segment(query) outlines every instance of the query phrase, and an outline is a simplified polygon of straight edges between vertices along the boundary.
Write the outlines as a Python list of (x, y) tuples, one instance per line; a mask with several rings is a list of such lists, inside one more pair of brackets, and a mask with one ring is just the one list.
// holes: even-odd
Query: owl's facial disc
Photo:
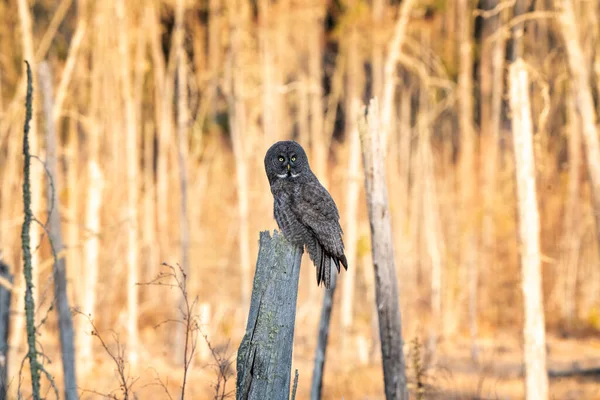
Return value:
[(282, 172), (275, 175), (279, 178), (282, 179), (290, 177), (294, 178), (298, 177), (301, 173), (295, 170), (297, 158), (296, 153), (290, 154), (280, 154), (277, 159)]
[(275, 143), (268, 151), (265, 157), (265, 168), (271, 184), (276, 180), (288, 178), (293, 179), (297, 178), (308, 170), (310, 172), (304, 150), (294, 142), (284, 141)]

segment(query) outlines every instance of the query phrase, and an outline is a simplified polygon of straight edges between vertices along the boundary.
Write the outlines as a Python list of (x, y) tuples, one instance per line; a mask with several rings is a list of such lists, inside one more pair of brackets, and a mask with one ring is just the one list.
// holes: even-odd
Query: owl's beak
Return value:
[(291, 166), (289, 163), (287, 166), (288, 172), (291, 168)]

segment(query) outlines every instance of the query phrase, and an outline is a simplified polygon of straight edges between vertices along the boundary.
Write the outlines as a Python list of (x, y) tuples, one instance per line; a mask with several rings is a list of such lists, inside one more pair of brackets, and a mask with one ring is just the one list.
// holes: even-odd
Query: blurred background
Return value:
[[(382, 98), (387, 87), (392, 98), (386, 163), (408, 374), (414, 394), (419, 379), (427, 395), (442, 398), (522, 398), (522, 318), (523, 314), (514, 167), (507, 74), (510, 62), (521, 54), (529, 69), (538, 205), (541, 223), (543, 291), (550, 370), (600, 365), (600, 262), (579, 111), (564, 38), (553, 1), (335, 0), (105, 0), (1, 0), (0, 5), (0, 248), (3, 260), (15, 275), (9, 344), (10, 393), (15, 394), (21, 361), (26, 351), (23, 316), (23, 286), (20, 235), (23, 211), (21, 192), (26, 58), (34, 71), (34, 114), (31, 143), (33, 153), (46, 160), (48, 126), (55, 128), (57, 152), (55, 205), (59, 205), (70, 305), (91, 317), (110, 350), (121, 343), (138, 398), (166, 398), (157, 382), (159, 377), (174, 394), (181, 384), (181, 329), (162, 321), (181, 318), (181, 292), (169, 286), (141, 285), (170, 270), (163, 262), (187, 270), (187, 291), (202, 324), (186, 393), (190, 399), (213, 399), (227, 378), (225, 394), (235, 389), (235, 354), (245, 328), (260, 231), (275, 229), (272, 199), (263, 165), (264, 153), (277, 140), (296, 139), (307, 151), (312, 169), (333, 196), (340, 210), (349, 267), (338, 278), (325, 372), (323, 398), (366, 399), (384, 398), (369, 230), (357, 123), (370, 97)], [(323, 289), (315, 285), (314, 268), (305, 254), (300, 280), (293, 366), (299, 370), (299, 398), (308, 398)], [(60, 351), (56, 314), (48, 311), (52, 301), (52, 257), (39, 225), (33, 229), (34, 273), (39, 339), (48, 369), (61, 385)], [(78, 383), (84, 398), (98, 398), (119, 388), (114, 365), (85, 317), (75, 312)], [(577, 23), (569, 36), (580, 42), (596, 113), (600, 110), (600, 4), (594, 1), (572, 0)], [(553, 398), (600, 398), (598, 379), (575, 376), (550, 379)], [(34, 214), (43, 222), (52, 203), (47, 193), (43, 166), (34, 160), (32, 176)], [(402, 9), (407, 17), (400, 48), (391, 46)], [(41, 85), (52, 88), (52, 107), (43, 111)], [(220, 374), (217, 366), (229, 358), (233, 367)], [(398, 64), (387, 62), (395, 51)]]

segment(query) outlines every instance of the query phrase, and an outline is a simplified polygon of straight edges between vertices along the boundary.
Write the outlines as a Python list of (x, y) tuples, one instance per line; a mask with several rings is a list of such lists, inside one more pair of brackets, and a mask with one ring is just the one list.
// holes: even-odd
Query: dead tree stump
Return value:
[(288, 400), (290, 393), (291, 367), (300, 265), (303, 250), (288, 243), (280, 232), (275, 231), (272, 238), (267, 230), (260, 233), (260, 242), (246, 331), (238, 350), (236, 395), (237, 399), (255, 399)]

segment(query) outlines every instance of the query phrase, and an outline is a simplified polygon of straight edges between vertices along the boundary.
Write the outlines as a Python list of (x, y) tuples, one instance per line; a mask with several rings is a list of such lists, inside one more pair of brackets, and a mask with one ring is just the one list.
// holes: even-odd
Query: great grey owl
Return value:
[(348, 266), (345, 255), (338, 210), (330, 194), (320, 183), (310, 168), (305, 151), (296, 141), (279, 141), (271, 146), (267, 152), (264, 161), (266, 172), (274, 199), (274, 217), (285, 238), (293, 244), (302, 248), (306, 246), (310, 257), (316, 268), (317, 285), (324, 281), (325, 288), (330, 288), (332, 261), (340, 273), (340, 262), (347, 271)]

